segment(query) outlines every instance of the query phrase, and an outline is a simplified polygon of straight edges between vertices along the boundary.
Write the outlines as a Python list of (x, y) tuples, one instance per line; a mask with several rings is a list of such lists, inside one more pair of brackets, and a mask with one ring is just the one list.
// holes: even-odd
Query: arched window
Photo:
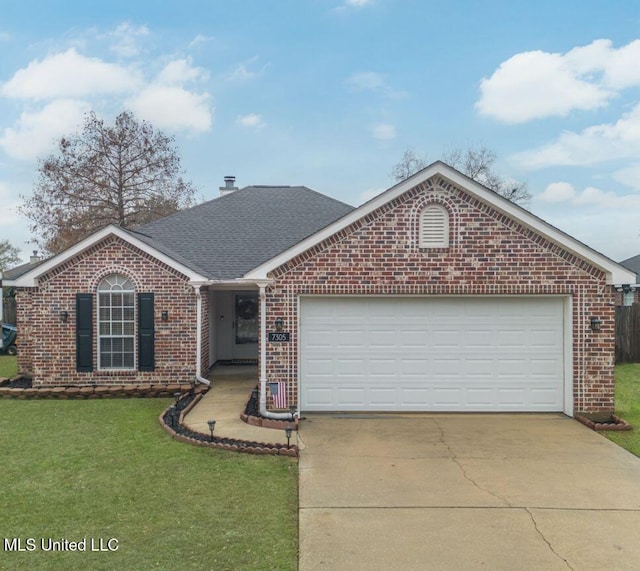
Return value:
[(113, 274), (103, 278), (98, 287), (98, 369), (135, 369), (135, 290), (132, 282), (124, 276)]
[(419, 235), (419, 248), (443, 248), (449, 246), (449, 214), (446, 208), (437, 204), (432, 204), (425, 207), (420, 214)]

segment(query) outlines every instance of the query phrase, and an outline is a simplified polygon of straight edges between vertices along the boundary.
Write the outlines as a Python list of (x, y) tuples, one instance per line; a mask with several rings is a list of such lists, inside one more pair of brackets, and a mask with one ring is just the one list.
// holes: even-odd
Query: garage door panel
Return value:
[(378, 359), (374, 358), (374, 359), (369, 360), (369, 377), (379, 377), (392, 378), (396, 375), (398, 363), (396, 359)]
[(549, 297), (525, 298), (327, 297), (304, 297), (301, 301), (300, 324), (300, 389), (302, 410), (437, 410), (562, 411), (564, 394), (564, 299)]
[(335, 339), (335, 341), (338, 347), (358, 348), (359, 347), (364, 348), (365, 344), (364, 345), (365, 332), (363, 329), (349, 330), (342, 329), (332, 335), (332, 345)]
[(342, 358), (334, 360), (335, 366), (334, 372), (336, 376), (344, 376), (364, 378), (366, 375), (366, 367), (364, 359), (349, 359)]

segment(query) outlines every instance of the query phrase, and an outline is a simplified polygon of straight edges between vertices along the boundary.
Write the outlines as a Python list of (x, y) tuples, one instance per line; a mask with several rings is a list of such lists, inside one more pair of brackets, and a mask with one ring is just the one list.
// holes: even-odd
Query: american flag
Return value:
[(271, 395), (273, 399), (273, 404), (275, 408), (283, 409), (288, 407), (288, 403), (286, 386), (286, 382), (282, 381), (270, 383), (270, 389)]

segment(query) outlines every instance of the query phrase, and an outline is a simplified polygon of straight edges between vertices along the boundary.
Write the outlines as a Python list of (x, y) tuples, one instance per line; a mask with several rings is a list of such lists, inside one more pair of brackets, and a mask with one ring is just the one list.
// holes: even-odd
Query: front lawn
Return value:
[(17, 374), (17, 357), (3, 354), (4, 355), (0, 355), (0, 378), (4, 377), (9, 378), (15, 377)]
[[(0, 553), (0, 569), (229, 569), (296, 569), (297, 562), (297, 464), (290, 459), (266, 456), (253, 456), (196, 447), (172, 441), (159, 425), (157, 417), (172, 401), (163, 399), (65, 400), (5, 400), (0, 400), (0, 526), (4, 543)], [(56, 540), (79, 541), (86, 539), (87, 552), (42, 552), (40, 541)], [(38, 547), (32, 552), (8, 552), (6, 539), (21, 538), (23, 549), (32, 538)], [(116, 538), (118, 551), (88, 551), (94, 539), (94, 548), (106, 547), (109, 539)]]
[(631, 364), (622, 364), (616, 366), (616, 414), (627, 421), (633, 426), (633, 430), (628, 432), (614, 432), (608, 431), (603, 433), (610, 439), (631, 452), (637, 456), (640, 456), (640, 364), (635, 363)]

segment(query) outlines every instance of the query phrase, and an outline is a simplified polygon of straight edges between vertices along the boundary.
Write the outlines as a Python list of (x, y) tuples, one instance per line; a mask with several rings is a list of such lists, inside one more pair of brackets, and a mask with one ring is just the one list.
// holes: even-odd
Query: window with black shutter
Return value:
[(76, 370), (79, 372), (93, 372), (93, 295), (89, 293), (76, 294)]
[(154, 293), (138, 293), (138, 345), (139, 349), (138, 360), (138, 369), (141, 371), (153, 371), (155, 367), (154, 326)]

